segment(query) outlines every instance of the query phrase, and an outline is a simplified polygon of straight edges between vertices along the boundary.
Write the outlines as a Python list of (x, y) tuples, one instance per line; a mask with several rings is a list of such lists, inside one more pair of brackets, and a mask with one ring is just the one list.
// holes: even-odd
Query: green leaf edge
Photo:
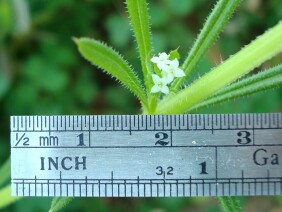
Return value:
[(232, 197), (217, 197), (217, 199), (218, 201), (222, 212), (240, 212), (242, 211), (242, 207), (240, 206), (240, 202), (238, 197), (234, 197), (230, 196)]
[(232, 99), (238, 98), (251, 95), (255, 93), (267, 90), (282, 85), (282, 64), (275, 67), (262, 71), (250, 77), (248, 77), (238, 82), (232, 84), (223, 89), (222, 89), (213, 96), (191, 108), (189, 111), (197, 110), (204, 107), (213, 106), (213, 105), (228, 101)]
[(55, 212), (60, 210), (68, 204), (73, 200), (73, 197), (54, 197), (52, 200), (51, 206), (49, 212)]
[(241, 77), (271, 58), (275, 55), (282, 51), (282, 44), (281, 40), (282, 34), (282, 22), (279, 23), (258, 37), (248, 45), (224, 62), (186, 88), (181, 91), (174, 96), (164, 99), (158, 106), (156, 113), (159, 114), (173, 114), (184, 113), (194, 106), (218, 91)]
[(127, 62), (123, 58), (122, 56), (115, 51), (110, 47), (94, 39), (86, 38), (73, 38), (78, 47), (80, 54), (87, 60), (94, 65), (100, 68), (116, 78), (131, 91), (141, 102), (143, 107), (147, 108), (147, 98), (141, 83), (139, 79), (136, 74)]
[(204, 55), (207, 51), (209, 47), (213, 44), (231, 17), (235, 10), (238, 6), (242, 0), (219, 0), (210, 14), (205, 23), (202, 29), (199, 34), (182, 66), (182, 69), (186, 72), (186, 77), (178, 79), (171, 87), (174, 90), (178, 90), (181, 86), (185, 79), (189, 78), (190, 74), (194, 71), (196, 66), (197, 66)]
[(15, 196), (11, 196), (11, 185), (8, 185), (4, 187), (5, 188), (0, 189), (0, 209), (4, 209), (3, 208), (8, 206), (18, 200), (22, 198), (23, 197)]
[(0, 187), (9, 179), (10, 175), (10, 162), (11, 164), (10, 158), (8, 158), (1, 167), (0, 170)]
[(147, 5), (146, 0), (126, 0), (126, 4), (131, 24), (137, 44), (139, 52), (141, 63), (144, 79), (145, 86), (149, 97), (151, 87), (152, 87), (153, 83), (151, 77), (153, 70), (148, 68), (147, 64), (146, 66), (146, 61), (152, 57), (151, 36), (149, 20), (148, 9)]

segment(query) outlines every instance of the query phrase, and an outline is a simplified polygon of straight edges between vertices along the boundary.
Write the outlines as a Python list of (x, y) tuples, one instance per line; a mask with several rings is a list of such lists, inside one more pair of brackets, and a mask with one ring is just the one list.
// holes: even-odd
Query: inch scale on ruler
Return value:
[(173, 115), (112, 115), (90, 116), (11, 116), (11, 174), (12, 194), (19, 196), (63, 196), (128, 197), (165, 197), (188, 196), (229, 196), (282, 195), (282, 113), (277, 113), (265, 114)]

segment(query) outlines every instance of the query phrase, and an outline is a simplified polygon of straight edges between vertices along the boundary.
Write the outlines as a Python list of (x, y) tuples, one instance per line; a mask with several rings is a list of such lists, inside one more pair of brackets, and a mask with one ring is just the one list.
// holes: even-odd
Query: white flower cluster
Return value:
[(174, 78), (177, 78), (185, 76), (185, 75), (184, 71), (179, 68), (179, 63), (178, 59), (170, 60), (169, 59), (169, 55), (163, 52), (164, 53), (160, 53), (158, 57), (154, 57), (150, 60), (157, 65), (157, 66), (161, 71), (161, 78), (160, 76), (156, 74), (152, 74), (154, 85), (151, 90), (151, 93), (156, 93), (161, 92), (165, 94), (169, 94), (169, 90), (168, 86), (172, 81), (173, 83)]

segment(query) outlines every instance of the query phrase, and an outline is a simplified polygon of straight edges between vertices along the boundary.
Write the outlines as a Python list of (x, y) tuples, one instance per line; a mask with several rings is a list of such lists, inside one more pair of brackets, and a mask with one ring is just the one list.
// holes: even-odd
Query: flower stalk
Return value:
[(155, 70), (157, 74), (152, 74), (152, 78), (154, 83), (153, 87), (151, 89), (151, 93), (156, 93), (161, 92), (165, 94), (167, 94), (170, 92), (168, 87), (170, 83), (172, 83), (175, 78), (180, 78), (185, 76), (185, 74), (183, 70), (179, 68), (179, 62), (177, 58), (171, 58), (174, 60), (170, 60), (171, 56), (163, 52), (164, 53), (160, 53), (158, 57), (154, 57), (150, 60), (156, 64)]

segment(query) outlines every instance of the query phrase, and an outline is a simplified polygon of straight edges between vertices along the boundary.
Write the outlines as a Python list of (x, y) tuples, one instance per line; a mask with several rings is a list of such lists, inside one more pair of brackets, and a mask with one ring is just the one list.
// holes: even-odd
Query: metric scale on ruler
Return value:
[(11, 144), (12, 194), (19, 196), (47, 196), (146, 197), (208, 196), (227, 196), (282, 195), (282, 113), (273, 113), (271, 114), (242, 114), (198, 115), (112, 115), (90, 116), (11, 116)]

